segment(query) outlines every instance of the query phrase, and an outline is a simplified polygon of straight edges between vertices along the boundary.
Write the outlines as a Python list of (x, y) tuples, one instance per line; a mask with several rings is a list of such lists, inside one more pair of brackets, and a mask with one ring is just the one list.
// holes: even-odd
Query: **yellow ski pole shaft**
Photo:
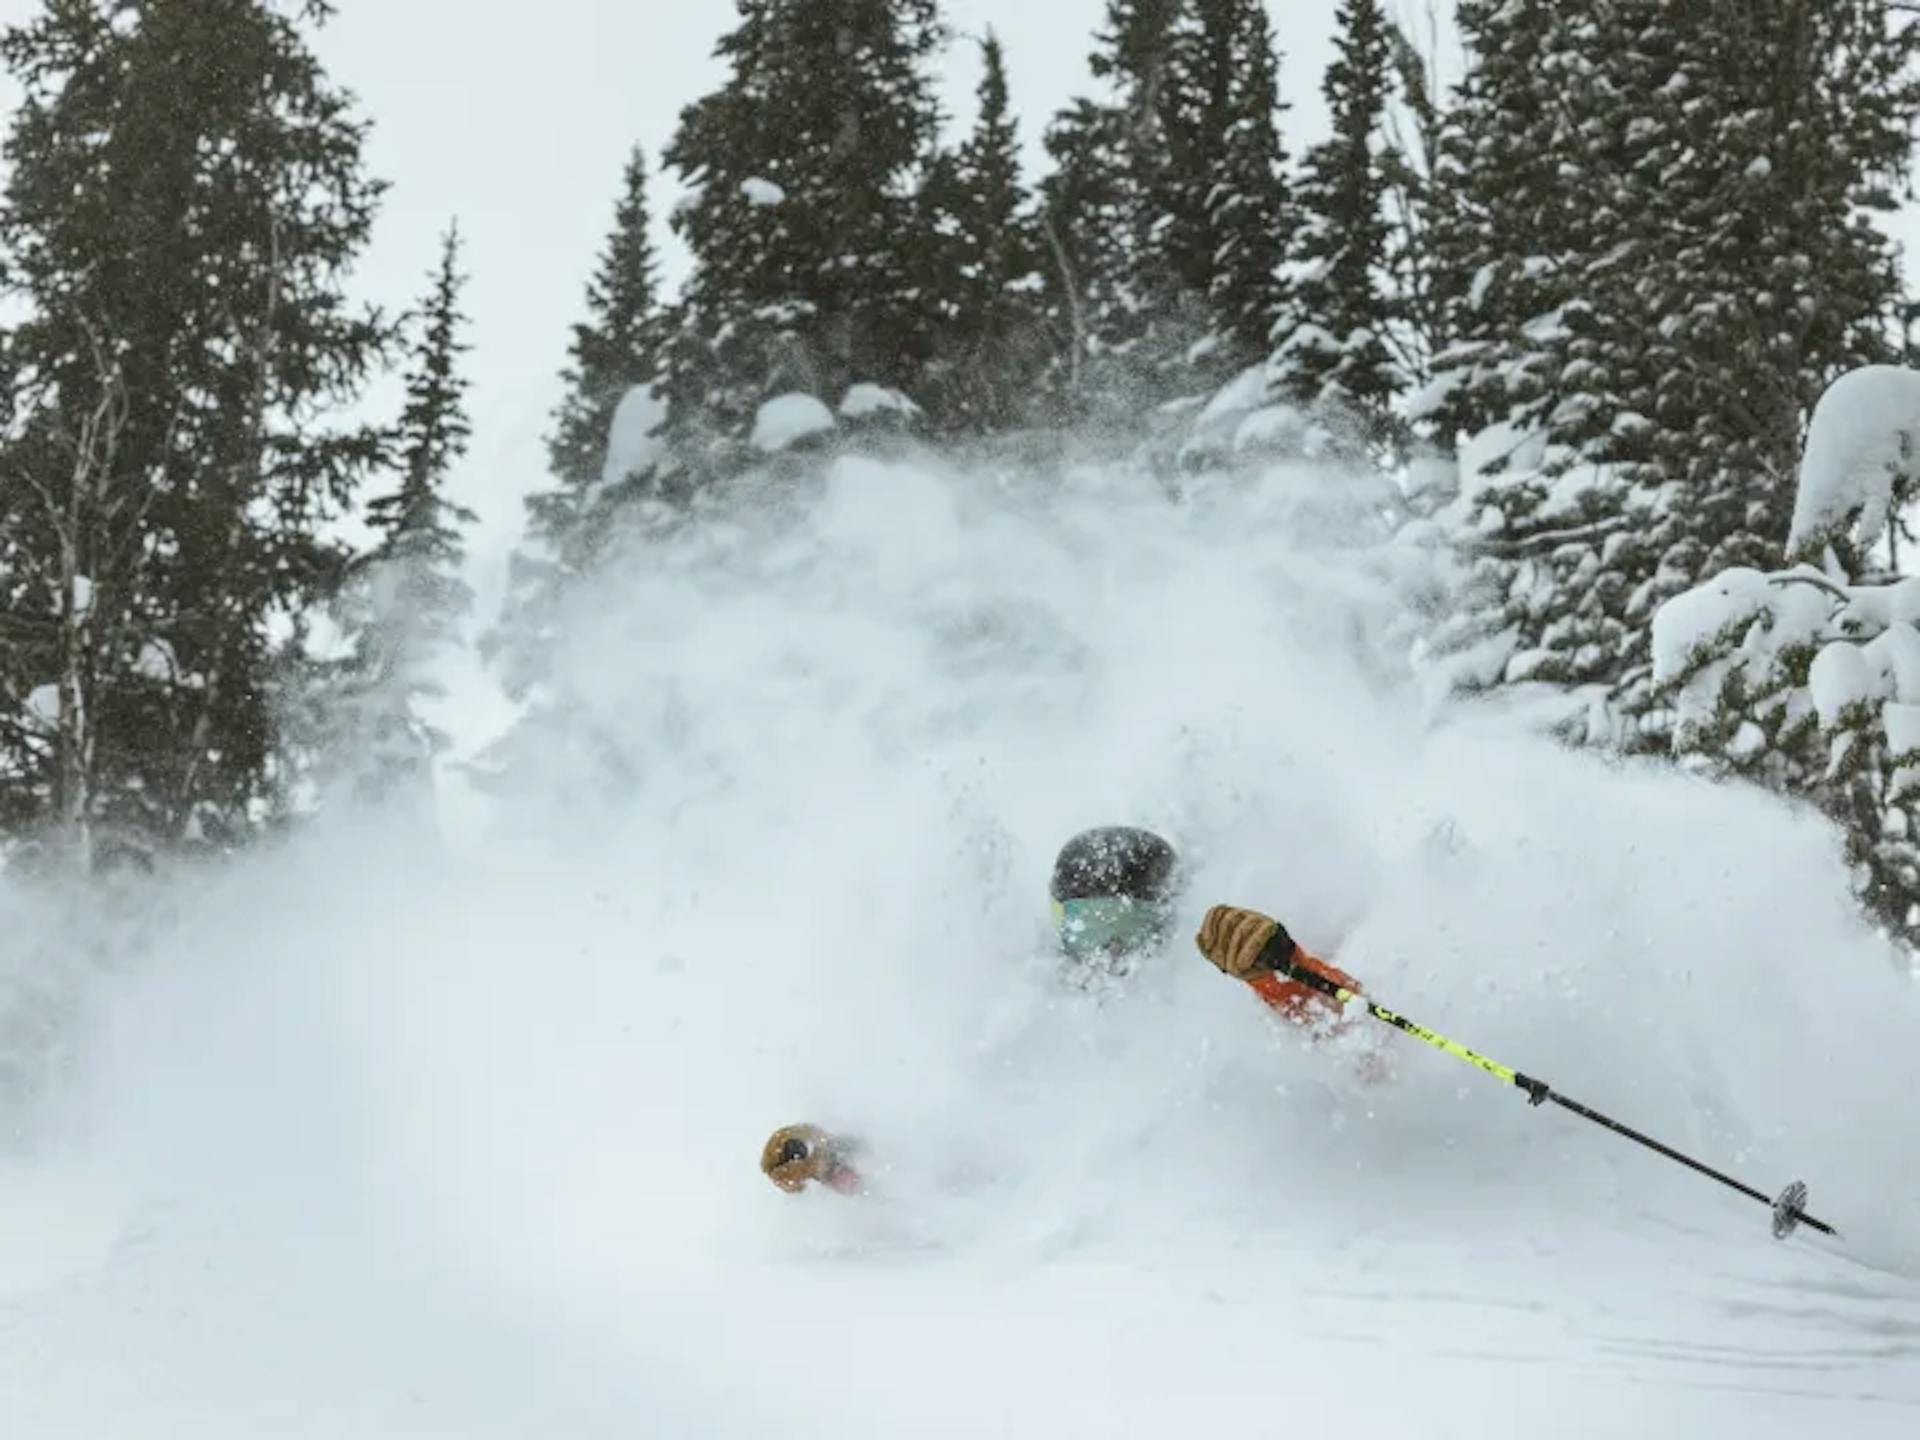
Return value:
[(1298, 948), (1282, 926), (1264, 945), (1255, 963), (1257, 968), (1267, 968), (1344, 1005), (1359, 1001), (1373, 1018), (1484, 1071), (1524, 1091), (1533, 1107), (1550, 1102), (1771, 1207), (1775, 1237), (1784, 1238), (1801, 1222), (1822, 1233), (1835, 1237), (1839, 1232), (1805, 1211), (1807, 1188), (1797, 1180), (1776, 1199), (1665, 1144), (1553, 1090), (1550, 1085), (1492, 1059), (1340, 985), (1322, 973), (1297, 961)]

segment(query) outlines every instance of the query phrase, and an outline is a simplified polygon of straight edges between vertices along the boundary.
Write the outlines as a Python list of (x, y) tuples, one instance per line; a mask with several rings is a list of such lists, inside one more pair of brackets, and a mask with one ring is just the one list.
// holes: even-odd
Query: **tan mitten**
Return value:
[(1257, 911), (1237, 907), (1217, 905), (1208, 910), (1196, 938), (1196, 945), (1204, 956), (1224, 973), (1244, 980), (1263, 970), (1270, 971), (1272, 966), (1258, 963), (1263, 950), (1277, 933), (1285, 938), (1285, 932), (1279, 922)]
[(844, 1160), (848, 1144), (815, 1124), (795, 1124), (777, 1129), (762, 1148), (761, 1168), (777, 1187), (789, 1192), (800, 1192), (813, 1181), (839, 1189), (847, 1188), (848, 1177), (858, 1180)]

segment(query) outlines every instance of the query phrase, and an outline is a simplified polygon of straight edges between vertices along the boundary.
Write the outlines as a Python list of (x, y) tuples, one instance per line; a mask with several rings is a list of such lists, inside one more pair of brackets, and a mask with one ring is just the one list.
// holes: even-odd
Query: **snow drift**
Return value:
[[(1346, 1436), (1466, 1434), (1498, 1421), (1556, 1434), (1912, 1434), (1920, 1384), (1920, 1145), (1906, 1109), (1920, 1081), (1915, 990), (1856, 917), (1832, 834), (1760, 795), (1560, 751), (1481, 718), (1423, 716), (1401, 669), (1403, 606), (1421, 567), (1367, 529), (1332, 477), (1283, 468), (1201, 484), (1183, 499), (1111, 471), (1028, 476), (855, 458), (642, 556), (617, 556), (554, 655), (595, 746), (552, 745), (481, 836), (451, 843), (395, 820), (346, 822), (124, 904), (137, 920), (7, 890), (11, 1143), (0, 1181), (0, 1434), (1122, 1435), (1337, 1422)], [(1116, 996), (1060, 986), (1044, 933), (1047, 864), (1066, 834), (1104, 821), (1155, 826), (1187, 857), (1186, 931), (1214, 900), (1267, 907), (1395, 1007), (1771, 1190), (1800, 1175), (1846, 1242), (1773, 1244), (1763, 1209), (1434, 1053), (1396, 1044), (1397, 1079), (1369, 1087), (1348, 1055), (1309, 1047), (1180, 944)], [(865, 1134), (879, 1160), (871, 1202), (779, 1195), (753, 1166), (765, 1133), (802, 1117)]]

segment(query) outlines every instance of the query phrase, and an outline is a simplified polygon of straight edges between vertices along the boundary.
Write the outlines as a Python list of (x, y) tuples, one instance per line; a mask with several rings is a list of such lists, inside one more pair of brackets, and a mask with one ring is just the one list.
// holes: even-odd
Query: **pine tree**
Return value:
[[(1894, 358), (1907, 305), (1877, 213), (1894, 207), (1909, 172), (1909, 136), (1920, 105), (1920, 32), (1870, 2), (1809, 6), (1771, 0), (1738, 18), (1717, 11), (1649, 17), (1643, 52), (1666, 57), (1668, 105), (1648, 111), (1623, 208), (1630, 214), (1656, 196), (1664, 224), (1638, 227), (1620, 265), (1630, 278), (1644, 372), (1634, 392), (1652, 470), (1664, 480), (1669, 501), (1636, 536), (1640, 576), (1631, 603), (1673, 626), (1688, 604), (1662, 602), (1702, 581), (1719, 628), (1629, 669), (1617, 703), (1637, 721), (1634, 740), (1716, 774), (1738, 775), (1815, 804), (1840, 826), (1863, 906), (1910, 951), (1920, 939), (1920, 791), (1914, 787), (1913, 686), (1894, 659), (1912, 648), (1905, 581), (1888, 587), (1877, 521), (1842, 505), (1825, 523), (1790, 529), (1796, 475), (1806, 425), (1832, 434), (1886, 423), (1887, 406), (1858, 406), (1842, 389), (1902, 379), (1911, 395), (1917, 377), (1841, 373)], [(1875, 462), (1847, 466), (1852, 483), (1890, 483), (1895, 516), (1914, 486), (1912, 426), (1848, 438), (1879, 450)], [(1725, 593), (1752, 597), (1744, 610), (1725, 605)], [(1833, 404), (1814, 400), (1837, 373)]]
[(1670, 710), (1672, 752), (1686, 767), (1720, 778), (1737, 776), (1812, 803), (1838, 825), (1863, 909), (1912, 955), (1920, 948), (1920, 673), (1913, 668), (1920, 581), (1872, 574), (1886, 524), (1920, 489), (1915, 440), (1920, 430), (1920, 373), (1877, 365), (1844, 374), (1821, 396), (1810, 422), (1787, 549), (1821, 559), (1767, 572), (1736, 565), (1661, 605), (1653, 621), (1654, 679), (1660, 704)]
[(918, 196), (939, 123), (924, 62), (940, 39), (934, 0), (736, 0), (742, 22), (717, 47), (729, 75), (722, 87), (686, 109), (665, 158), (694, 192), (673, 218), (695, 261), (668, 369), (673, 428), (688, 464), (697, 468), (701, 436), (725, 449), (743, 442), (762, 401), (797, 391), (833, 408), (856, 381), (912, 393), (931, 348), (932, 315), (916, 281), (915, 250), (928, 242), (917, 226), (925, 210)]
[(636, 520), (635, 509), (648, 501), (677, 500), (664, 464), (641, 463), (630, 450), (617, 459), (627, 474), (610, 474), (611, 434), (622, 405), (663, 387), (668, 344), (667, 315), (658, 297), (658, 267), (651, 239), (644, 158), (636, 147), (626, 166), (612, 226), (586, 290), (586, 318), (575, 325), (562, 380), (565, 389), (548, 447), (554, 485), (526, 497), (526, 539), (511, 556), (508, 591), (500, 618), (479, 643), (481, 656), (498, 666), (508, 695), (520, 701), (547, 675), (560, 606), (605, 552), (616, 533)]
[(1194, 196), (1196, 178), (1181, 169), (1197, 155), (1176, 156), (1176, 148), (1206, 121), (1186, 111), (1209, 108), (1201, 66), (1218, 56), (1196, 42), (1192, 0), (1108, 0), (1107, 26), (1089, 63), (1093, 74), (1109, 82), (1121, 125), (1126, 205), (1123, 242), (1125, 310), (1114, 317), (1109, 344), (1127, 350), (1129, 366), (1137, 375), (1155, 378), (1201, 332), (1204, 286), (1209, 275), (1204, 207)]
[(1197, 394), (1256, 361), (1265, 351), (1283, 292), (1280, 274), (1291, 217), (1284, 149), (1279, 135), (1278, 60), (1261, 0), (1187, 0), (1172, 12), (1160, 66), (1141, 80), (1159, 114), (1144, 132), (1156, 148), (1134, 158), (1137, 177), (1129, 289), (1137, 309), (1137, 364), (1166, 394)]
[[(568, 367), (561, 373), (565, 391), (548, 444), (551, 472), (577, 509), (581, 492), (602, 482), (604, 472), (610, 427), (616, 409), (631, 387), (653, 383), (659, 377), (661, 330), (657, 260), (651, 238), (644, 152), (636, 146), (628, 159), (613, 227), (586, 292), (587, 319), (574, 325)], [(543, 503), (531, 507), (537, 525), (552, 506)]]
[(1402, 321), (1386, 282), (1389, 256), (1388, 171), (1381, 148), (1383, 120), (1390, 93), (1393, 54), (1388, 22), (1377, 0), (1346, 0), (1338, 12), (1337, 56), (1327, 71), (1324, 88), (1333, 125), (1333, 137), (1310, 150), (1299, 196), (1303, 237), (1298, 253), (1304, 267), (1273, 363), (1289, 397), (1302, 405), (1349, 418), (1360, 443), (1376, 447), (1394, 430), (1390, 406), (1400, 386), (1387, 341)]
[(632, 473), (614, 474), (611, 444), (615, 415), (636, 388), (658, 388), (662, 383), (665, 313), (659, 301), (657, 260), (651, 238), (644, 154), (635, 146), (627, 164), (611, 230), (586, 291), (586, 319), (574, 325), (568, 365), (561, 373), (564, 392), (547, 446), (555, 488), (530, 494), (526, 499), (528, 544), (514, 559), (532, 590), (569, 583), (589, 567), (616, 529), (631, 500), (662, 494), (666, 485), (656, 466), (635, 463), (631, 450), (619, 459)]
[(1002, 46), (990, 30), (981, 44), (984, 72), (979, 91), (979, 113), (971, 136), (940, 168), (931, 196), (935, 225), (944, 243), (925, 247), (934, 269), (926, 284), (937, 297), (938, 337), (930, 370), (929, 405), (942, 429), (975, 435), (1010, 429), (1029, 413), (1033, 381), (1044, 358), (1044, 342), (1034, 319), (1034, 289), (1045, 261), (1020, 177), (1016, 123), (1011, 114)]
[(1607, 298), (1592, 268), (1619, 238), (1609, 191), (1632, 112), (1599, 71), (1612, 52), (1600, 20), (1537, 0), (1460, 5), (1458, 20), (1471, 60), (1446, 119), (1437, 180), (1450, 191), (1431, 238), (1453, 331), (1419, 414), (1442, 447), (1460, 446), (1460, 495), (1451, 517), (1471, 574), (1466, 600), (1443, 624), (1435, 642), (1452, 680), (1471, 688), (1497, 683), (1553, 686), (1561, 701), (1547, 712), (1555, 729), (1571, 737), (1610, 738), (1604, 696), (1633, 640), (1612, 562), (1642, 495), (1629, 469), (1615, 463), (1614, 406), (1593, 392), (1599, 373), (1589, 352)]
[(1236, 0), (1199, 0), (1200, 40), (1215, 57), (1199, 141), (1221, 129), (1218, 144), (1193, 146), (1208, 245), (1206, 294), (1213, 326), (1222, 339), (1224, 368), (1235, 371), (1264, 353), (1287, 298), (1280, 270), (1287, 259), (1287, 238), (1297, 206), (1286, 179), (1287, 158), (1278, 123), (1285, 108), (1279, 99), (1278, 58), (1264, 5)]
[(1134, 106), (1151, 108), (1153, 121), (1136, 126), (1143, 145), (1132, 158), (1135, 179), (1130, 291), (1137, 309), (1137, 364), (1168, 393), (1197, 393), (1260, 358), (1283, 296), (1280, 275), (1291, 217), (1284, 148), (1279, 134), (1278, 61), (1264, 4), (1259, 0), (1183, 0), (1158, 7), (1161, 44), (1134, 63)]
[(1382, 157), (1389, 215), (1388, 264), (1391, 294), (1401, 323), (1389, 338), (1398, 369), (1409, 385), (1422, 390), (1433, 379), (1433, 362), (1446, 343), (1448, 328), (1440, 263), (1433, 241), (1434, 233), (1445, 226), (1453, 195), (1435, 180), (1447, 123), (1438, 71), (1439, 40), (1437, 15), (1429, 8), (1430, 32), (1421, 43), (1397, 25), (1387, 27), (1397, 105), (1389, 108), (1386, 124), (1388, 139)]
[(1534, 348), (1525, 329), (1565, 300), (1571, 284), (1555, 260), (1576, 251), (1575, 225), (1561, 163), (1568, 150), (1567, 117), (1551, 87), (1568, 48), (1565, 26), (1550, 0), (1461, 0), (1456, 21), (1469, 63), (1446, 114), (1436, 161), (1436, 188), (1449, 197), (1433, 240), (1452, 342), (1435, 363), (1440, 382), (1432, 419), (1448, 445), (1510, 419), (1537, 416), (1540, 406), (1522, 372)]
[[(1825, 379), (1841, 367), (1888, 356), (1898, 298), (1887, 247), (1862, 212), (1887, 203), (1916, 107), (1912, 43), (1873, 4), (1814, 6), (1783, 0), (1765, 14), (1624, 0), (1602, 17), (1542, 14), (1528, 69), (1539, 119), (1526, 142), (1512, 132), (1471, 156), (1485, 188), (1460, 214), (1487, 227), (1488, 254), (1510, 234), (1533, 261), (1474, 270), (1461, 312), (1471, 326), (1494, 320), (1457, 353), (1456, 415), (1479, 415), (1478, 462), (1462, 525), (1486, 586), (1471, 620), (1499, 642), (1482, 654), (1501, 679), (1543, 681), (1571, 694), (1568, 733), (1633, 746), (1666, 746), (1666, 721), (1652, 688), (1647, 627), (1659, 602), (1730, 563), (1769, 568), (1780, 559), (1800, 425)], [(1473, 18), (1512, 41), (1525, 6)], [(1527, 183), (1540, 185), (1513, 214), (1511, 202)]]
[(1630, 402), (1643, 430), (1650, 465), (1679, 498), (1647, 538), (1649, 582), (1632, 612), (1640, 617), (1674, 591), (1730, 566), (1774, 567), (1782, 561), (1804, 424), (1826, 384), (1849, 368), (1897, 359), (1897, 321), (1904, 298), (1893, 248), (1875, 215), (1898, 208), (1920, 103), (1920, 29), (1887, 27), (1884, 6), (1863, 0), (1810, 5), (1798, 0), (1768, 0), (1739, 19), (1714, 8), (1648, 17), (1646, 49), (1663, 58), (1667, 79), (1638, 137), (1643, 148), (1622, 203), (1623, 213), (1643, 218), (1622, 267), (1630, 267), (1635, 324), (1630, 339), (1642, 356)]
[[(68, 833), (85, 852), (99, 833), (136, 845), (242, 841), (276, 805), (276, 615), (298, 614), (337, 585), (343, 554), (325, 528), (382, 452), (376, 429), (339, 420), (383, 358), (391, 327), (347, 303), (345, 276), (366, 242), (381, 187), (362, 172), (364, 125), (325, 77), (297, 22), (258, 0), (53, 0), (38, 19), (5, 32), (0, 53), (25, 94), (5, 145), (8, 174), (0, 241), (24, 316), (8, 334), (12, 407), (0, 515), (11, 559), (29, 576), (0, 642), (0, 694), (18, 708), (0, 729), (18, 820)], [(309, 2), (299, 14), (319, 22), (327, 7)]]
[(1082, 398), (1077, 411), (1121, 424), (1205, 388), (1260, 354), (1284, 290), (1279, 276), (1289, 219), (1272, 37), (1260, 0), (1112, 0), (1090, 68), (1108, 84), (1104, 99), (1079, 101), (1055, 120), (1047, 140), (1057, 168), (1042, 187), (1052, 260), (1049, 313), (1055, 332), (1071, 341), (1064, 367)]
[(322, 722), (329, 752), (322, 769), (346, 780), (356, 798), (369, 802), (409, 794), (416, 802), (430, 795), (433, 763), (449, 742), (422, 711), (445, 692), (435, 673), (447, 649), (459, 643), (459, 628), (473, 601), (461, 575), (465, 551), (459, 528), (477, 518), (445, 495), (452, 471), (466, 450), (471, 433), (463, 402), (468, 383), (458, 370), (467, 320), (459, 304), (466, 277), (460, 272), (460, 241), (456, 225), (443, 238), (441, 259), (422, 310), (406, 380), (406, 402), (396, 431), (401, 483), (368, 504), (367, 521), (380, 538), (373, 550), (356, 558), (336, 609), (347, 644), (347, 656), (334, 667)]
[(1128, 327), (1127, 261), (1132, 209), (1125, 160), (1126, 128), (1122, 114), (1114, 107), (1081, 98), (1052, 121), (1043, 140), (1053, 165), (1040, 187), (1043, 199), (1039, 222), (1045, 255), (1042, 309), (1050, 331), (1054, 359), (1047, 386), (1049, 418), (1062, 425), (1091, 417), (1100, 410), (1099, 396), (1115, 391), (1113, 351)]
[(1176, 32), (1192, 0), (1108, 0), (1104, 28), (1098, 32), (1088, 67), (1105, 88), (1099, 99), (1078, 98), (1055, 118), (1044, 139), (1055, 166), (1043, 184), (1042, 228), (1048, 249), (1047, 315), (1058, 345), (1053, 379), (1054, 417), (1062, 423), (1089, 422), (1098, 432), (1127, 435), (1170, 393), (1169, 358), (1199, 337), (1199, 321), (1187, 275), (1168, 273), (1160, 263), (1170, 219), (1166, 207), (1173, 174), (1166, 121)]

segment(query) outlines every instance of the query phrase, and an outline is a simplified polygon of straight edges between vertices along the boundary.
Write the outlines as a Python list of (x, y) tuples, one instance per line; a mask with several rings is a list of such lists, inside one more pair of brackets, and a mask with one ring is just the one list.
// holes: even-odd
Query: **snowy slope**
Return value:
[[(1112, 474), (1020, 478), (847, 461), (825, 487), (617, 573), (582, 605), (561, 655), (601, 744), (563, 747), (483, 839), (460, 844), (360, 821), (177, 887), (156, 920), (4, 891), (7, 1096), (0, 1178), (0, 1436), (94, 1436), (1267, 1435), (1332, 1423), (1342, 1436), (1569, 1435), (1911, 1436), (1920, 1424), (1919, 998), (1856, 919), (1829, 835), (1759, 796), (1564, 753), (1509, 732), (1496, 716), (1423, 717), (1395, 663), (1413, 561), (1376, 547), (1335, 481), (1289, 471), (1203, 489), (1183, 507)], [(1313, 1051), (1182, 946), (1105, 1002), (1057, 986), (1045, 946), (1045, 872), (1072, 829), (1110, 820), (1161, 827), (1190, 859), (1189, 926), (1216, 899), (1270, 907), (1394, 1006), (1772, 1190), (1801, 1175), (1846, 1242), (1772, 1241), (1763, 1209), (1429, 1051), (1396, 1043), (1396, 1080), (1368, 1087), (1351, 1054)], [(882, 1161), (871, 1202), (779, 1195), (753, 1167), (764, 1134), (801, 1117), (865, 1133)]]

